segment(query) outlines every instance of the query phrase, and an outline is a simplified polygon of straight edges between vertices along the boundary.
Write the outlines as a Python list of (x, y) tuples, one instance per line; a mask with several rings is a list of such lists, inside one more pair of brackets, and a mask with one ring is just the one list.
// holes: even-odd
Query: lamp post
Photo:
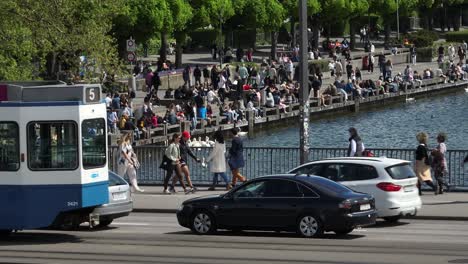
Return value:
[[(222, 25), (223, 23), (222, 14), (220, 14), (220, 28), (219, 33), (220, 31), (219, 40), (219, 46), (218, 50), (221, 50), (223, 45), (222, 44)], [(220, 66), (222, 69), (223, 57), (220, 55), (224, 53), (225, 52), (219, 52), (219, 56)]]
[(397, 38), (399, 41), (399, 34), (400, 36), (399, 31), (399, 0), (396, 1), (397, 5)]
[(300, 163), (303, 164), (307, 162), (309, 153), (309, 133), (308, 129), (309, 123), (309, 98), (308, 75), (308, 62), (307, 58), (308, 38), (307, 15), (307, 0), (300, 0), (299, 9), (299, 22), (300, 44), (299, 68), (300, 72), (300, 94), (299, 92), (300, 109)]

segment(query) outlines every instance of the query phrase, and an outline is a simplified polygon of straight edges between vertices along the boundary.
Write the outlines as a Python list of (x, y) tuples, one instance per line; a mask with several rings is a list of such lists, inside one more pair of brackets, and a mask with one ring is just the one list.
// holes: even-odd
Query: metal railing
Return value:
[[(245, 166), (242, 170), (243, 175), (250, 179), (266, 175), (284, 173), (299, 165), (299, 148), (261, 147), (244, 147)], [(165, 171), (159, 168), (166, 147), (149, 145), (134, 148), (141, 166), (137, 173), (138, 180), (142, 184), (162, 184), (165, 175)], [(449, 150), (446, 155), (449, 171), (447, 182), (453, 187), (468, 187), (468, 168), (464, 169), (462, 163), (465, 156), (468, 155), (468, 150)], [(192, 158), (188, 162), (190, 168), (192, 181), (198, 184), (207, 184), (211, 182), (212, 176), (208, 168), (202, 167), (200, 163), (196, 163)], [(371, 149), (376, 157), (386, 157), (414, 161), (414, 149)], [(310, 148), (309, 160), (318, 160), (327, 158), (340, 157), (346, 156), (347, 149), (342, 148)], [(109, 149), (109, 163), (110, 169), (116, 171), (118, 151), (116, 146)], [(198, 158), (208, 157), (211, 148), (192, 148)]]

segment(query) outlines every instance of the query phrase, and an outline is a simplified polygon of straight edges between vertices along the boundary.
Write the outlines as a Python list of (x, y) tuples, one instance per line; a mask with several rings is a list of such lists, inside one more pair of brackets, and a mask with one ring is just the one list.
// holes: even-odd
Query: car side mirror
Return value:
[(234, 199), (233, 195), (229, 193), (227, 195), (226, 193), (223, 197), (223, 199), (232, 200)]

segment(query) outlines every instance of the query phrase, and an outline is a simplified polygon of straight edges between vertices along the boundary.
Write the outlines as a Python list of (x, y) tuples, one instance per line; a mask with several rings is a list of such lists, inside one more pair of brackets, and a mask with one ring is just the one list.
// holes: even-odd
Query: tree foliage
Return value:
[[(118, 13), (121, 0), (38, 0), (2, 0), (0, 4), (0, 8), (3, 16), (0, 28), (4, 32), (3, 36), (11, 36), (18, 41), (15, 45), (11, 45), (9, 50), (2, 49), (5, 66), (0, 71), (6, 72), (0, 78), (11, 80), (32, 78), (35, 70), (39, 71), (40, 75), (46, 78), (54, 78), (57, 71), (56, 65), (76, 72), (79, 61), (79, 56), (86, 55), (95, 68), (103, 70), (114, 69), (118, 64), (113, 38), (108, 34), (111, 28), (111, 21), (114, 14)], [(20, 66), (25, 68), (11, 70)], [(12, 39), (3, 39), (7, 42)]]

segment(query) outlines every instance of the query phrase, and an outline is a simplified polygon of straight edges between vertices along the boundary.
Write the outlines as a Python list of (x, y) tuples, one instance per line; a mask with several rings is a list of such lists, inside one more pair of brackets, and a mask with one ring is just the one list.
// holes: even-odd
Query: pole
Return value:
[(397, 0), (397, 40), (399, 40), (399, 34), (400, 36), (399, 31), (399, 0)]
[[(222, 48), (222, 18), (220, 15), (220, 35), (219, 37), (220, 41), (220, 45), (218, 49), (218, 51), (220, 51)], [(221, 55), (222, 54), (224, 54), (224, 52), (219, 52), (219, 53), (218, 56), (219, 54), (220, 66), (222, 70), (223, 59)]]
[(308, 72), (308, 62), (307, 58), (308, 38), (307, 15), (307, 0), (300, 0), (299, 11), (299, 21), (300, 27), (299, 31), (300, 37), (300, 57), (299, 65), (298, 69), (300, 70), (300, 91), (299, 95), (300, 105), (300, 162), (302, 165), (308, 161), (309, 149), (309, 133), (308, 129), (309, 123), (309, 101)]

